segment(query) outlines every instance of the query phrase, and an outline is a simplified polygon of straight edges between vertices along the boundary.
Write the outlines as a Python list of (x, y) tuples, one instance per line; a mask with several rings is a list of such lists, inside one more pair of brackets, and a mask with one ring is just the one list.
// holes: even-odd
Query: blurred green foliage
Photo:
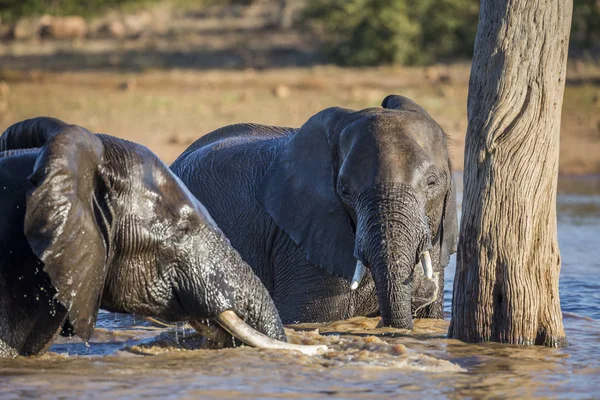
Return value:
[(0, 17), (2, 20), (11, 21), (24, 16), (40, 15), (44, 14), (59, 15), (81, 15), (87, 17), (97, 14), (109, 8), (121, 6), (127, 3), (137, 3), (148, 2), (151, 0), (0, 0)]
[[(411, 64), (422, 64), (471, 57), (473, 49), (478, 20), (479, 0), (307, 0), (307, 6), (302, 19), (313, 27), (323, 45), (324, 56), (340, 65), (365, 66), (394, 63)], [(600, 51), (600, 0), (574, 0), (573, 21), (571, 39), (571, 54), (584, 54), (592, 50)]]
[(410, 62), (415, 55), (415, 48), (414, 43), (419, 33), (418, 23), (410, 18), (405, 0), (309, 0), (304, 13), (304, 20), (314, 22), (314, 27), (323, 44), (323, 50), (330, 60), (343, 65), (375, 65), (383, 63), (403, 63)]
[(572, 27), (570, 43), (571, 49), (578, 52), (600, 48), (600, 0), (574, 0)]
[[(477, 27), (479, 0), (306, 0), (306, 5), (300, 20), (313, 29), (322, 45), (323, 54), (334, 63), (351, 66), (366, 66), (397, 63), (404, 64), (422, 64), (471, 57)], [(13, 21), (23, 16), (48, 14), (57, 15), (81, 15), (89, 17), (115, 7), (133, 10), (141, 5), (162, 1), (170, 1), (178, 5), (229, 4), (249, 5), (260, 0), (0, 0), (0, 18), (4, 21)], [(600, 0), (574, 0), (573, 21), (571, 36), (571, 55), (581, 55), (591, 51), (600, 52)], [(282, 5), (286, 1), (278, 0)]]
[(477, 23), (479, 4), (478, 0), (309, 0), (302, 19), (314, 27), (322, 40), (324, 53), (333, 61), (343, 65), (364, 66), (393, 63), (412, 64), (421, 64), (451, 58), (469, 57), (472, 52)]

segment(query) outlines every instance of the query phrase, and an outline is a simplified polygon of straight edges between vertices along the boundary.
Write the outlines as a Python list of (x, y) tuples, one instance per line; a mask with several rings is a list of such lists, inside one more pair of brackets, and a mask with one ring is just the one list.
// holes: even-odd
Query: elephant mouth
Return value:
[[(239, 340), (252, 347), (267, 349), (274, 349), (298, 351), (307, 355), (315, 355), (323, 353), (329, 349), (324, 345), (300, 345), (292, 344), (276, 340), (265, 335), (251, 327), (245, 322), (234, 312), (229, 309), (217, 315), (216, 320), (222, 327)], [(199, 332), (202, 333), (204, 330), (199, 321), (190, 321), (190, 325)]]
[(433, 279), (422, 280), (420, 285), (418, 288), (414, 288), (413, 297), (411, 301), (412, 314), (413, 318), (417, 318), (421, 317), (421, 311), (433, 303), (438, 299), (439, 291), (439, 272), (435, 272), (433, 275)]
[[(425, 250), (425, 251), (421, 253), (418, 259), (419, 260), (415, 267), (416, 268), (418, 267), (422, 269), (424, 276), (430, 281), (434, 281), (433, 269), (430, 252), (429, 250)], [(356, 290), (359, 286), (365, 274), (368, 267), (364, 265), (361, 260), (357, 260), (355, 270), (350, 286), (350, 290)]]

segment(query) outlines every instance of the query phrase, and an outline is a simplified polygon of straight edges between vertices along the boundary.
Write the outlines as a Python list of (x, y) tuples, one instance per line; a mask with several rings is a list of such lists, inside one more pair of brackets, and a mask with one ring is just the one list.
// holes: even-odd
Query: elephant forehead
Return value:
[(434, 145), (436, 140), (441, 136), (441, 130), (437, 124), (429, 118), (413, 112), (409, 111), (400, 112), (396, 111), (391, 111), (373, 119), (371, 126), (370, 133), (375, 139), (379, 143), (380, 147), (389, 146), (393, 149), (397, 147), (404, 147), (408, 144), (415, 142), (422, 148), (430, 148)]
[(412, 112), (387, 111), (368, 115), (347, 126), (342, 133), (340, 142), (341, 158), (346, 172), (355, 173), (372, 183), (389, 180), (409, 183), (420, 176), (424, 171), (433, 166), (444, 168), (446, 159), (444, 134), (440, 127), (431, 119)]
[(353, 176), (363, 182), (370, 184), (386, 181), (392, 181), (409, 183), (431, 165), (430, 158), (425, 150), (420, 144), (409, 136), (396, 137), (393, 141), (379, 141), (376, 137), (365, 135), (355, 139), (344, 158), (342, 166), (342, 175)]
[(154, 169), (153, 174), (154, 178), (154, 195), (151, 197), (158, 213), (169, 214), (165, 216), (180, 218), (192, 221), (215, 228), (216, 224), (206, 209), (189, 190), (186, 185), (161, 162), (160, 167)]
[(162, 162), (154, 157), (131, 157), (134, 162), (126, 163), (125, 167), (117, 169), (113, 166), (111, 173), (112, 188), (115, 192), (115, 198), (125, 212), (130, 212), (145, 220), (154, 220), (158, 217), (172, 218), (181, 216), (183, 205), (193, 209), (193, 204), (190, 198), (181, 187), (182, 186)]

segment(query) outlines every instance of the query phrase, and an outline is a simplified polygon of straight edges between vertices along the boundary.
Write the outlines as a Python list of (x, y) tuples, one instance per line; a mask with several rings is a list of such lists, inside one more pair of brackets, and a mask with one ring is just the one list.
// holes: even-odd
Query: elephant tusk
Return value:
[(151, 317), (145, 317), (144, 319), (149, 322), (155, 325), (156, 325), (168, 328), (175, 328), (178, 326), (175, 324), (169, 324), (161, 321), (155, 318)]
[(427, 249), (427, 251), (423, 252), (420, 257), (420, 263), (423, 269), (424, 275), (425, 275), (427, 279), (432, 280), (433, 278), (433, 271), (430, 253)]
[(366, 268), (360, 260), (358, 260), (356, 264), (354, 275), (351, 282), (350, 289), (355, 291), (358, 287), (365, 273)]
[(255, 330), (247, 324), (230, 309), (219, 314), (216, 318), (220, 325), (238, 339), (250, 346), (259, 348), (272, 349), (295, 350), (307, 355), (316, 355), (327, 351), (329, 349), (324, 345), (299, 345), (282, 342), (271, 338)]

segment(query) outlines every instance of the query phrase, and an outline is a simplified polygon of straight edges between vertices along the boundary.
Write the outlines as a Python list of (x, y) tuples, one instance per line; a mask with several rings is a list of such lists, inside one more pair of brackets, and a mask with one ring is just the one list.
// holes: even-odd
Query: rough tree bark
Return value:
[(452, 318), (448, 336), (468, 342), (496, 341), (515, 344), (557, 346), (566, 345), (558, 292), (560, 260), (556, 229), (556, 193), (558, 170), (560, 119), (565, 80), (568, 44), (573, 0), (482, 0), (469, 86), (468, 107), (468, 126), (466, 139), (463, 208), (452, 304)]

